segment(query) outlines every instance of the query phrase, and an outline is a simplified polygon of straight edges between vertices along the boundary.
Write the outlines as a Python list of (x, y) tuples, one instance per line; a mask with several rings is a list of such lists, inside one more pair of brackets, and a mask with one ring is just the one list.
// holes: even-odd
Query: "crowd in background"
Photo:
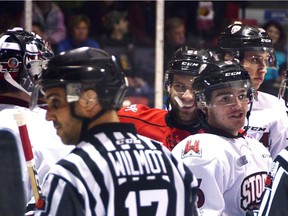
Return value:
[[(126, 212), (136, 192), (140, 195), (139, 211), (148, 211), (141, 205), (156, 194), (161, 194), (161, 202), (166, 193), (159, 193), (168, 190), (167, 182), (173, 182), (172, 191), (178, 194), (168, 193), (169, 206), (161, 212), (172, 209), (180, 215), (185, 215), (192, 210), (198, 216), (195, 200), (203, 216), (213, 211), (228, 215), (242, 215), (251, 211), (258, 211), (265, 182), (266, 194), (270, 192), (269, 177), (273, 182), (274, 167), (269, 171), (272, 161), (288, 150), (287, 143), (288, 120), (287, 115), (288, 88), (283, 90), (286, 108), (282, 99), (276, 97), (281, 82), (287, 69), (287, 44), (284, 26), (275, 20), (259, 23), (252, 21), (255, 26), (238, 23), (230, 24), (239, 18), (239, 9), (247, 6), (248, 2), (197, 1), (165, 2), (164, 55), (164, 87), (167, 94), (166, 109), (153, 109), (154, 85), (156, 5), (156, 1), (88, 1), (76, 2), (33, 1), (32, 30), (45, 40), (40, 40), (36, 35), (14, 26), (24, 26), (25, 19), (22, 1), (13, 5), (15, 16), (3, 12), (0, 23), (4, 33), (0, 36), (1, 48), (2, 81), (0, 99), (3, 126), (10, 128), (12, 115), (4, 114), (20, 106), (28, 115), (33, 104), (43, 111), (40, 117), (52, 122), (64, 145), (55, 139), (56, 146), (50, 147), (54, 140), (45, 139), (47, 144), (40, 142), (38, 129), (50, 137), (48, 125), (40, 128), (33, 115), (27, 123), (32, 134), (36, 165), (43, 190), (43, 197), (34, 194), (36, 202), (27, 204), (27, 211), (50, 212), (58, 214), (79, 215), (84, 212), (103, 212), (113, 216), (114, 210)], [(180, 180), (187, 180), (183, 186), (176, 181), (170, 181), (172, 168), (163, 169), (164, 176), (157, 178), (158, 171), (148, 167), (139, 178), (144, 146), (148, 146), (147, 152), (161, 148), (161, 155), (173, 155), (172, 159), (182, 171)], [(129, 179), (117, 174), (117, 164), (120, 159), (124, 161)], [(179, 203), (186, 206), (173, 207), (180, 194), (185, 196)], [(28, 201), (32, 192), (25, 182), (26, 197)], [(42, 109), (42, 96), (39, 92), (45, 93), (46, 110)], [(124, 94), (133, 104), (123, 106)], [(139, 173), (132, 172), (133, 164), (139, 164)], [(122, 70), (130, 84), (126, 95), (126, 82)], [(114, 198), (115, 203), (108, 202), (107, 197)], [(135, 103), (133, 98), (145, 98)], [(186, 194), (181, 191), (181, 187), (188, 189)], [(50, 169), (59, 158), (56, 168)], [(150, 207), (159, 210), (160, 199), (159, 205)], [(182, 160), (187, 167), (178, 164)], [(63, 53), (54, 57), (50, 49), (56, 54)], [(46, 68), (41, 71), (37, 65)], [(24, 168), (25, 180), (28, 174)], [(146, 187), (147, 180), (152, 187)], [(80, 191), (87, 186), (87, 192)], [(70, 152), (67, 157), (57, 153), (66, 154)], [(153, 164), (158, 164), (156, 156)], [(147, 166), (150, 161), (147, 154)], [(33, 94), (26, 94), (33, 89)], [(61, 194), (56, 199), (54, 194)]]
[[(130, 88), (128, 96), (138, 96), (146, 98), (146, 105), (154, 106), (154, 83), (155, 53), (154, 49), (155, 41), (156, 1), (74, 1), (70, 2), (62, 1), (33, 1), (33, 31), (42, 36), (51, 46), (55, 53), (83, 46), (102, 48), (115, 55), (125, 74), (129, 78)], [(167, 68), (168, 62), (176, 50), (184, 44), (196, 48), (211, 48), (216, 47), (217, 37), (223, 28), (240, 17), (239, 9), (245, 9), (250, 3), (246, 1), (179, 1), (165, 1), (164, 54), (164, 73)], [(285, 32), (281, 23), (273, 21), (264, 24), (263, 28), (267, 30), (274, 43), (277, 57), (277, 69), (269, 70), (261, 90), (276, 95), (287, 65), (287, 44)], [(1, 6), (0, 31), (16, 26), (24, 26), (24, 2), (6, 2)]]

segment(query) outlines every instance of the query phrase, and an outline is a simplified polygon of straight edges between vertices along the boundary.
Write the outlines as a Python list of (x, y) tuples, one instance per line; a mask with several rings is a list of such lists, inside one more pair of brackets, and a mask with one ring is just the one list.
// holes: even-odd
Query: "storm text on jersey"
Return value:
[(262, 194), (264, 190), (265, 182), (266, 176), (267, 178), (267, 173), (265, 172), (259, 172), (249, 176), (244, 179), (241, 186), (241, 205), (242, 209), (246, 210), (253, 209), (253, 207), (258, 206), (260, 203)]

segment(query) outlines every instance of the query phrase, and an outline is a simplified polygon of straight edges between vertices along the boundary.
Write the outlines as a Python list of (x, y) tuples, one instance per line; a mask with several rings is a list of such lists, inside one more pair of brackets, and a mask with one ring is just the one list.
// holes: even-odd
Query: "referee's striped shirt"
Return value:
[(265, 191), (262, 200), (258, 216), (281, 216), (288, 215), (288, 147), (281, 150), (279, 154), (275, 159), (266, 181)]
[(197, 185), (197, 181), (188, 168), (174, 158), (168, 150), (159, 143), (137, 134), (134, 125), (130, 124), (116, 123), (107, 123), (95, 127), (91, 129), (85, 139), (66, 157), (58, 162), (56, 166), (50, 172), (42, 188), (45, 204), (42, 209), (36, 209), (35, 215), (63, 215), (67, 216), (80, 215), (90, 216), (101, 215), (127, 215), (134, 216), (155, 215), (159, 216), (168, 215), (175, 216), (192, 215), (192, 194), (194, 195)]

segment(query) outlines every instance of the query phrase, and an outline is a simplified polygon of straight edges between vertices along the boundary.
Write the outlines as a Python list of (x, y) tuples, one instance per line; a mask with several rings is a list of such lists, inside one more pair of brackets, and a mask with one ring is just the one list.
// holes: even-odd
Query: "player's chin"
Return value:
[(264, 79), (254, 79), (253, 82), (253, 86), (255, 89), (259, 89), (260, 85), (263, 83)]
[(196, 106), (184, 106), (180, 108), (179, 107), (179, 111), (182, 113), (191, 113), (196, 112), (196, 108), (197, 110)]
[(60, 138), (63, 143), (66, 143), (64, 141), (66, 140), (66, 136), (65, 138), (63, 131), (62, 132), (61, 128), (58, 128), (56, 132), (57, 134)]
[(232, 123), (231, 125), (234, 125), (232, 126), (238, 128), (238, 129), (243, 127), (245, 123), (245, 118), (232, 118), (231, 124)]
[(180, 113), (180, 115), (178, 115), (179, 121), (180, 119), (183, 123), (186, 122), (190, 122), (195, 120), (196, 117), (197, 119), (196, 113), (192, 112), (188, 112), (190, 113)]

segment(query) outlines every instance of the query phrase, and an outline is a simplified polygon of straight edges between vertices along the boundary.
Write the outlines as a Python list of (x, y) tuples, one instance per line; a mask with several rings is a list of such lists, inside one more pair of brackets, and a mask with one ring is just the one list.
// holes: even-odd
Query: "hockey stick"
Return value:
[(19, 110), (17, 113), (14, 113), (14, 119), (16, 120), (18, 127), (22, 144), (22, 146), (24, 154), (29, 175), (30, 181), (34, 196), (36, 205), (38, 201), (41, 196), (41, 189), (39, 185), (38, 173), (37, 172), (35, 166), (35, 161), (33, 153), (26, 124), (26, 120), (25, 116), (23, 112)]

